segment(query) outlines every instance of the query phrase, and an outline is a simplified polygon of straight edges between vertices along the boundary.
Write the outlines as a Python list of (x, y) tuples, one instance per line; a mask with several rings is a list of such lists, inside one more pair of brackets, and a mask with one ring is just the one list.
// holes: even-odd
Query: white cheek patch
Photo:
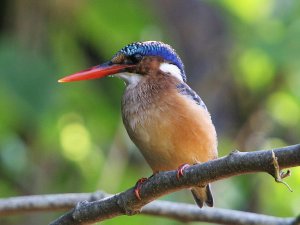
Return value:
[(175, 65), (167, 63), (161, 63), (159, 69), (163, 72), (168, 73), (183, 82), (183, 80), (180, 69)]
[(134, 85), (134, 86), (138, 84), (142, 78), (142, 76), (138, 74), (125, 72), (126, 73), (121, 73), (115, 74), (112, 76), (118, 77), (125, 81), (126, 85)]

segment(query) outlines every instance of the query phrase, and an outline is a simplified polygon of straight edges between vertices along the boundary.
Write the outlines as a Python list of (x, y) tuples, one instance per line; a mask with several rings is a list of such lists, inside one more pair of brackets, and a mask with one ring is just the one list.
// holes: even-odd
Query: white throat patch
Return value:
[(163, 72), (168, 73), (183, 82), (183, 80), (180, 69), (175, 65), (167, 63), (161, 63), (159, 69)]
[(123, 73), (114, 74), (113, 76), (120, 78), (125, 81), (126, 85), (129, 86), (127, 85), (132, 85), (134, 86), (138, 84), (142, 78), (142, 76), (141, 75), (132, 73), (125, 72)]

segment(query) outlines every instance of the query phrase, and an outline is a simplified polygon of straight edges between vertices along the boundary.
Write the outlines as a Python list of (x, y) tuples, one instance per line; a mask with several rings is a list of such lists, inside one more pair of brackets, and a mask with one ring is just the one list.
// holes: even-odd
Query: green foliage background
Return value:
[[(9, 1), (1, 1), (0, 32), (0, 198), (32, 194), (79, 192), (91, 192), (101, 189), (109, 193), (120, 192), (134, 185), (138, 178), (151, 175), (151, 171), (138, 151), (128, 138), (121, 121), (120, 110), (120, 101), (124, 88), (123, 81), (112, 78), (59, 85), (56, 80), (63, 76), (108, 60), (115, 52), (128, 43), (146, 40), (160, 40), (171, 44), (183, 58), (191, 85), (200, 95), (207, 104), (218, 131), (220, 157), (235, 149), (246, 151), (277, 147), (299, 143), (300, 125), (300, 5), (299, 1), (260, 0), (188, 1), (125, 1), (67, 0), (55, 1), (17, 0)], [(237, 177), (217, 182), (213, 185), (216, 207), (251, 211), (279, 216), (294, 216), (300, 213), (300, 169), (293, 169), (293, 176), (286, 180), (294, 190), (292, 194), (282, 185), (276, 184), (271, 177), (264, 174), (257, 174)], [(12, 216), (0, 219), (0, 224), (45, 224), (62, 213), (39, 213), (22, 216)], [(139, 215), (132, 217), (124, 216), (107, 221), (102, 224), (182, 224), (170, 220)], [(163, 198), (172, 201), (193, 202), (189, 192), (183, 191)], [(189, 12), (194, 5), (206, 11)], [(220, 32), (208, 33), (216, 27)], [(209, 15), (200, 21), (198, 16)], [(201, 49), (189, 53), (188, 49)], [(199, 28), (202, 33), (196, 37)], [(206, 46), (218, 46), (210, 49)], [(205, 39), (201, 37), (214, 37)]]

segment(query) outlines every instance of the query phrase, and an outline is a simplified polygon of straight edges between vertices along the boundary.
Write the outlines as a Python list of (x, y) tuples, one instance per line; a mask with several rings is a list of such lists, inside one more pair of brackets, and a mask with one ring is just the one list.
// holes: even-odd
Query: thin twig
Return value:
[(230, 225), (234, 224), (235, 225), (294, 225), (299, 224), (300, 220), (299, 218), (283, 218), (264, 215), (253, 213), (234, 210), (223, 209), (217, 208), (206, 208), (200, 209), (195, 205), (180, 203), (173, 203), (161, 201), (154, 201), (145, 206), (142, 210), (142, 213), (158, 216), (162, 216), (178, 220), (185, 222), (194, 222), (198, 221), (214, 223)]
[(278, 158), (275, 155), (274, 151), (270, 151), (272, 152), (272, 156), (274, 168), (274, 173), (272, 174), (275, 179), (276, 182), (284, 184), (289, 190), (290, 192), (294, 192), (293, 191), (289, 185), (284, 181), (283, 180), (285, 177), (290, 176), (290, 171), (288, 170), (285, 174), (282, 170), (281, 172), (278, 162)]
[(79, 202), (84, 201), (88, 201), (90, 202), (103, 199), (103, 198), (112, 196), (102, 191), (98, 191), (93, 193), (76, 193), (56, 194), (38, 195), (34, 195), (15, 197), (0, 199), (0, 216), (5, 216), (18, 214), (31, 212), (46, 211), (51, 211), (68, 210), (72, 208)]

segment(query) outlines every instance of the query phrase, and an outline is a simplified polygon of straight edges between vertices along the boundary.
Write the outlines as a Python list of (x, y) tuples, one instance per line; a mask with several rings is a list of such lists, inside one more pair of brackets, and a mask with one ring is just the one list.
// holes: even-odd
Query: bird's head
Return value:
[(110, 61), (80, 72), (70, 75), (59, 80), (59, 82), (67, 82), (83, 80), (100, 78), (111, 75), (122, 78), (128, 84), (135, 83), (140, 80), (145, 75), (155, 76), (159, 71), (163, 74), (167, 74), (175, 77), (180, 80), (185, 82), (186, 78), (184, 70), (184, 66), (181, 60), (172, 47), (161, 42), (153, 41), (149, 41), (145, 42), (137, 42), (127, 45), (115, 54)]

